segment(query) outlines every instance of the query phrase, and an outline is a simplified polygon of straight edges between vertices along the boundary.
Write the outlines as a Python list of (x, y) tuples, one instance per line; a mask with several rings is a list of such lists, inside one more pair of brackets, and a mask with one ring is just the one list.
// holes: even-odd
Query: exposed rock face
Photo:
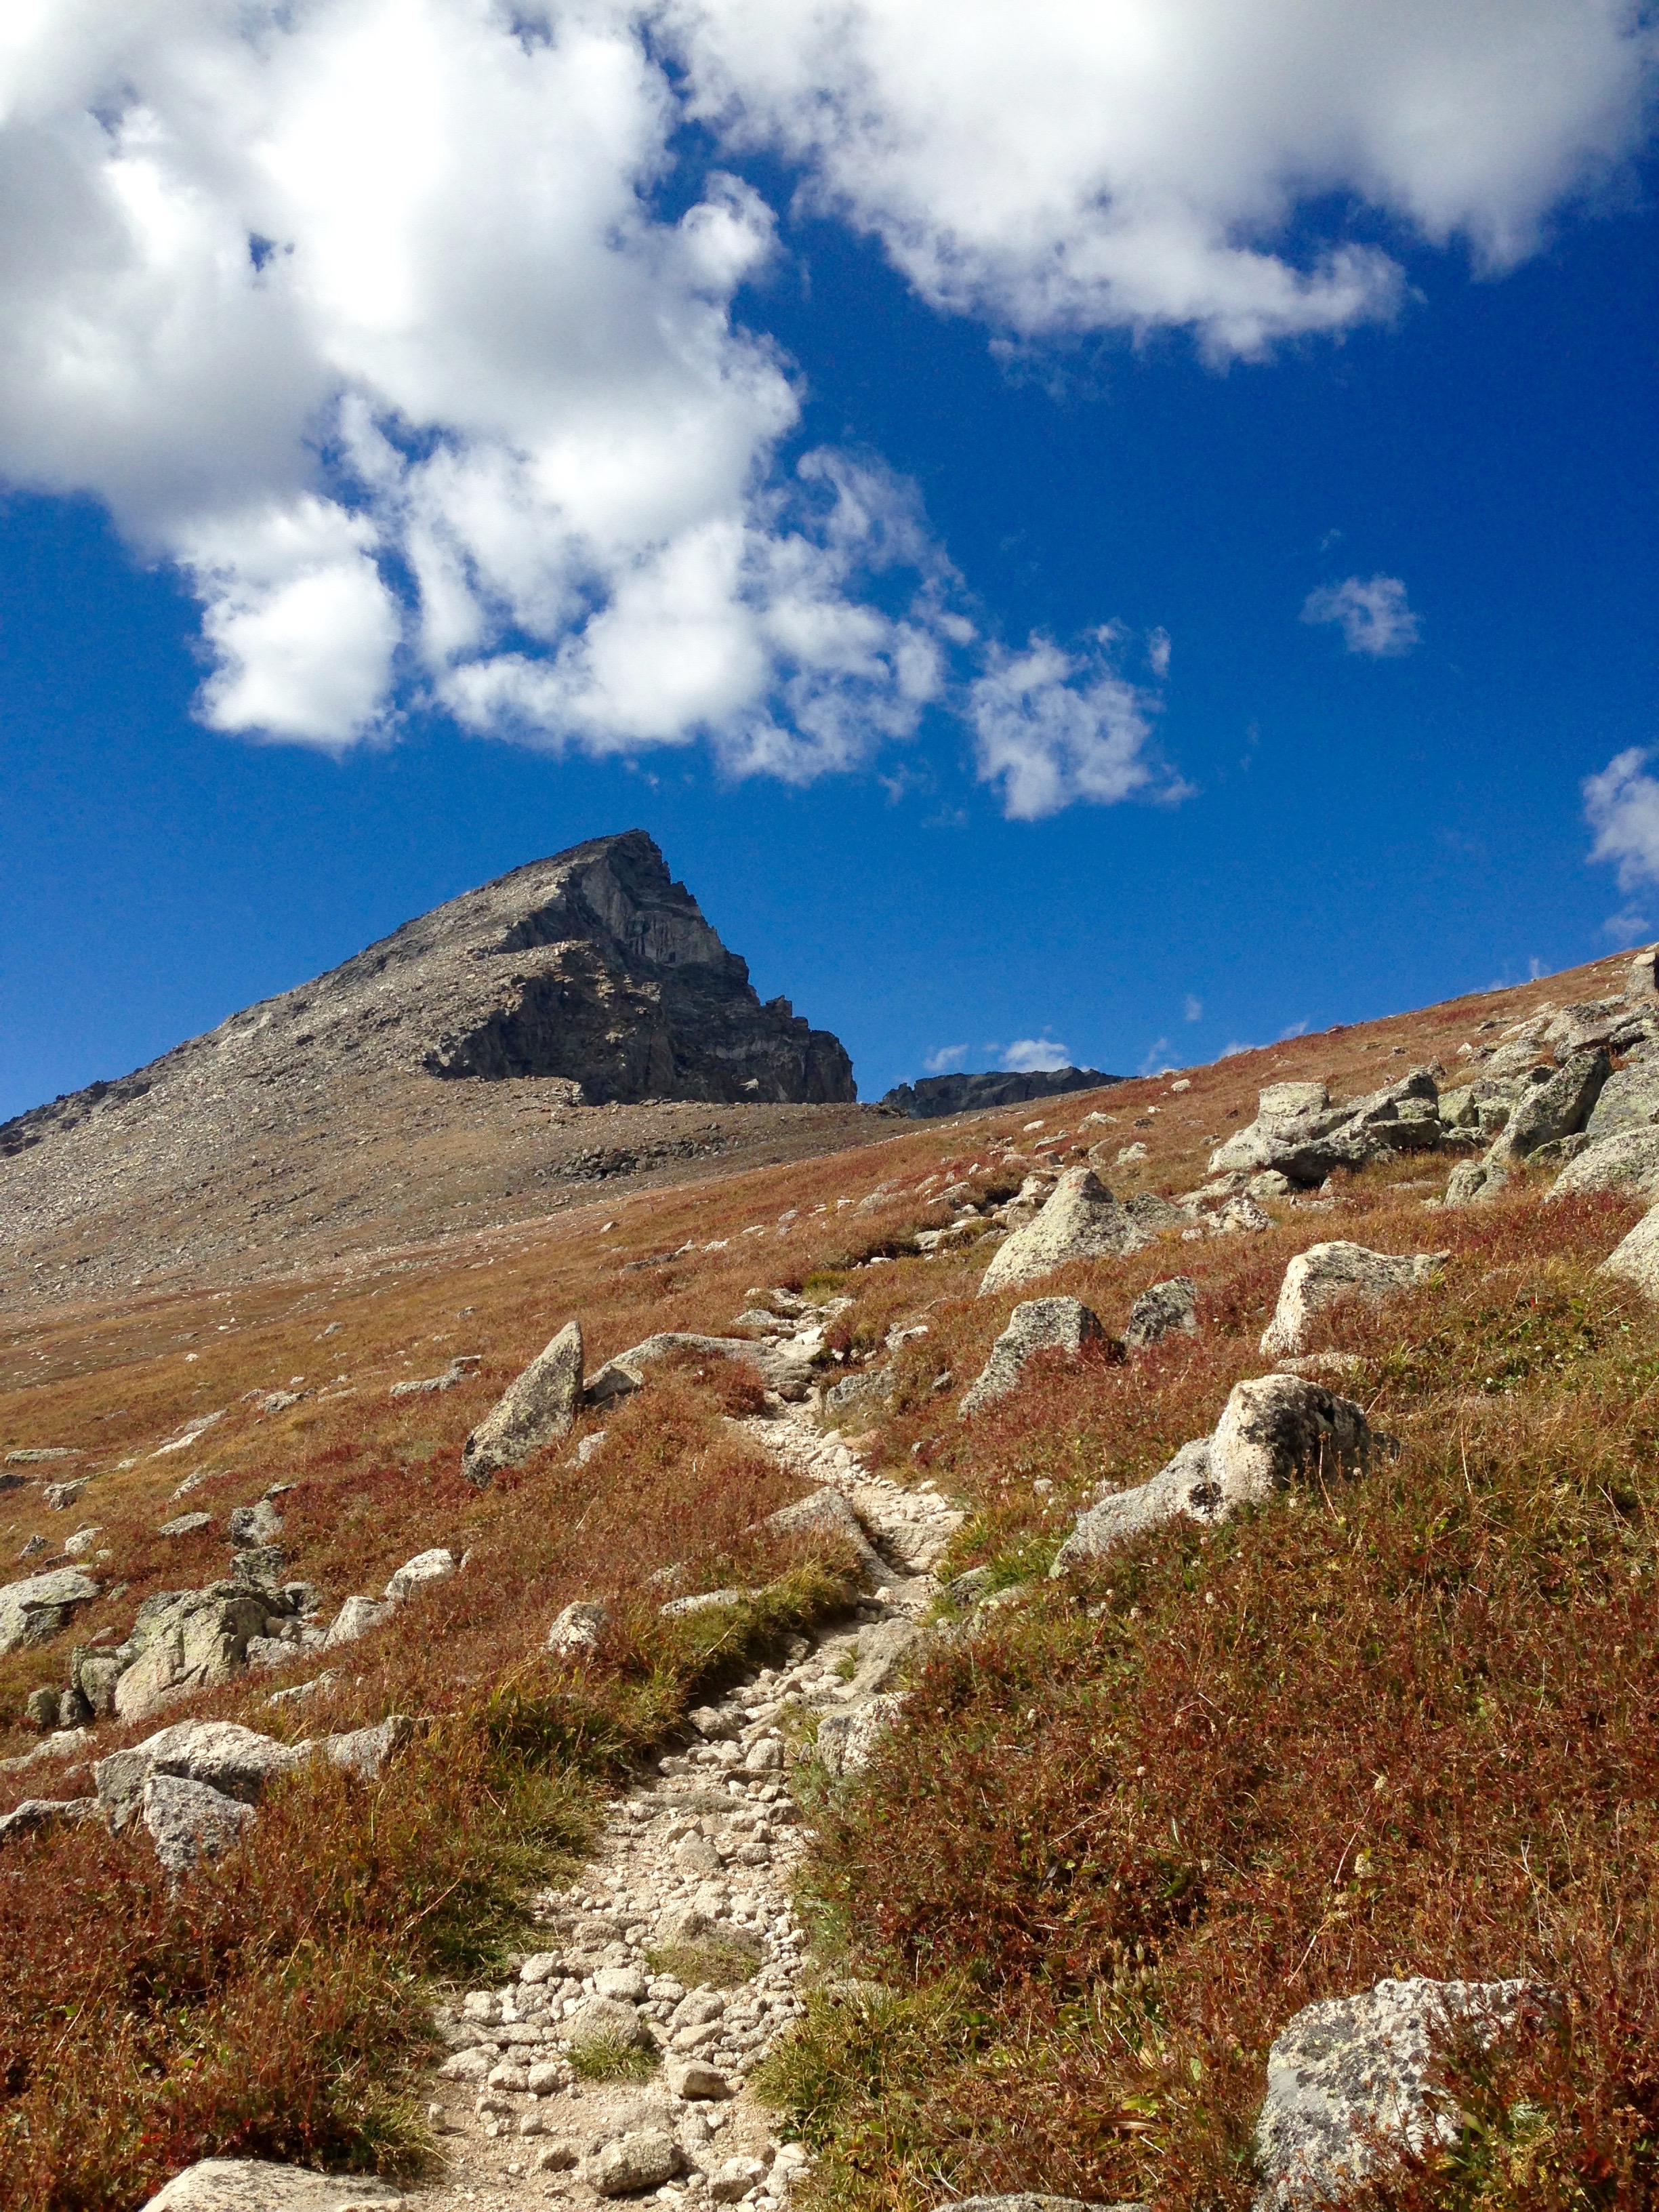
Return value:
[[(764, 1004), (646, 833), (635, 830), (532, 863), (422, 915), (322, 976), (252, 1006), (118, 1081), (93, 1085), (0, 1125), (0, 1215), (13, 1264), (0, 1298), (128, 1285), (137, 1275), (246, 1258), (250, 1249), (385, 1240), (510, 1213), (542, 1212), (556, 1187), (672, 1170), (672, 1163), (744, 1149), (762, 1120), (811, 1108), (850, 1135), (860, 1127), (853, 1068), (837, 1038), (797, 1017), (781, 997)], [(539, 1125), (524, 1112), (527, 1084), (552, 1113)], [(580, 1109), (629, 1107), (615, 1122)]]
[(1359, 1995), (1313, 2003), (1297, 2014), (1274, 2041), (1268, 2057), (1267, 2094), (1257, 2122), (1258, 2212), (1288, 2212), (1340, 2205), (1389, 2163), (1390, 2154), (1455, 2145), (1462, 2123), (1447, 2100), (1435, 2094), (1430, 2076), (1437, 2046), (1462, 2030), (1488, 2046), (1515, 2027), (1525, 2007), (1537, 2005), (1540, 1993), (1522, 1980), (1479, 1984), (1416, 1978), (1382, 1981)]
[(1263, 1354), (1274, 1358), (1298, 1354), (1304, 1351), (1312, 1316), (1318, 1309), (1349, 1297), (1380, 1298), (1430, 1280), (1449, 1257), (1446, 1253), (1399, 1255), (1380, 1254), (1352, 1242), (1340, 1241), (1316, 1245), (1293, 1258), (1287, 1267), (1273, 1320), (1260, 1342)]
[(835, 1101), (855, 1097), (850, 1061), (836, 1038), (794, 1016), (786, 999), (760, 1003), (742, 957), (727, 951), (647, 833), (637, 830), (592, 841), (524, 867), (432, 910), (317, 980), (247, 1009), (116, 1084), (94, 1085), (0, 1127), (0, 1150), (18, 1151), (94, 1113), (106, 1115), (213, 1061), (221, 1083), (354, 1055), (392, 1056), (446, 1078), (560, 1077), (588, 1103), (645, 1099)]
[(939, 1118), (961, 1112), (983, 1110), (1107, 1086), (1125, 1079), (1097, 1070), (1068, 1067), (1056, 1070), (1019, 1073), (1000, 1071), (945, 1074), (898, 1085), (884, 1095), (878, 1103), (910, 1118)]

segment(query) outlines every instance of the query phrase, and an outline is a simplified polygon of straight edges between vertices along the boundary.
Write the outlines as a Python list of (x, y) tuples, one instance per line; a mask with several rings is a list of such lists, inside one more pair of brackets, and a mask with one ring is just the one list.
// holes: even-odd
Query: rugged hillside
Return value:
[(629, 831), (530, 865), (430, 912), (315, 981), (251, 1007), (129, 1076), (68, 1096), (0, 1127), (0, 1229), (8, 1262), (3, 1297), (56, 1296), (145, 1281), (190, 1279), (261, 1256), (267, 1266), (546, 1212), (550, 1200), (597, 1181), (683, 1175), (701, 1162), (787, 1156), (866, 1136), (847, 1054), (832, 1034), (811, 1029), (782, 999), (760, 1003), (741, 957), (727, 951), (645, 832)]
[(1073, 2206), (1636, 2212), (1659, 2198), (1658, 1574), (1659, 1228), (1659, 994), (1624, 961), (1163, 1076), (946, 1123), (888, 1121), (879, 1146), (614, 1197), (550, 1218), (235, 1285), (41, 1308), (0, 1324), (0, 1545), (15, 1558), (0, 1615), (0, 2199), (24, 2212), (133, 2212), (167, 2176), (219, 2155), (285, 2171), (191, 2178), (164, 2212), (392, 2202), (453, 2212), (637, 2197), (784, 2212), (936, 2212), (963, 2197), (1037, 2190)]

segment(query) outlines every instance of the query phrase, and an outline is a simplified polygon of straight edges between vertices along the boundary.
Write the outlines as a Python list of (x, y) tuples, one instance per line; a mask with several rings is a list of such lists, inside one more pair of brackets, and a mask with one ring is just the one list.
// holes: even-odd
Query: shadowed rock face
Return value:
[(954, 1073), (924, 1079), (889, 1090), (879, 1103), (914, 1119), (934, 1118), (1045, 1099), (1073, 1091), (1102, 1088), (1124, 1079), (1097, 1070), (1070, 1068), (1022, 1073), (999, 1071)]
[(578, 1084), (589, 1104), (654, 1097), (726, 1102), (830, 1103), (855, 1097), (850, 1060), (836, 1038), (794, 1016), (787, 999), (759, 1002), (743, 958), (726, 951), (684, 886), (672, 882), (657, 846), (643, 831), (596, 842), (519, 871), (416, 922), (361, 959), (390, 954), (417, 932), (441, 954), (463, 939), (472, 970), (452, 997), (423, 1061), (431, 1073), (450, 1077), (560, 1076)]

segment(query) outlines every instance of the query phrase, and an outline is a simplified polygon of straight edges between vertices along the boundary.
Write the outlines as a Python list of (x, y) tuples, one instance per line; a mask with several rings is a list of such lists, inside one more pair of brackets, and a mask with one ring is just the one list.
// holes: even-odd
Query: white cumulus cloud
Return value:
[[(738, 316), (738, 290), (778, 253), (775, 210), (738, 168), (755, 149), (796, 165), (802, 203), (874, 236), (925, 300), (1033, 343), (1086, 330), (1185, 327), (1217, 358), (1389, 314), (1401, 286), (1388, 252), (1335, 227), (1292, 248), (1297, 217), (1341, 202), (1501, 270), (1534, 249), (1552, 213), (1618, 167), (1638, 138), (1655, 30), (1626, 0), (1398, 0), (1364, 9), (1352, 0), (1058, 0), (1035, 10), (962, 0), (19, 0), (0, 16), (0, 481), (100, 501), (143, 557), (172, 563), (198, 594), (209, 669), (198, 710), (219, 731), (334, 747), (391, 732), (410, 707), (438, 707), (477, 733), (601, 756), (705, 740), (727, 771), (806, 781), (914, 736), (930, 706), (960, 712), (1008, 812), (1030, 819), (1073, 803), (1179, 793), (1149, 753), (1154, 699), (1117, 672), (1106, 647), (988, 647), (912, 491), (872, 456), (798, 450), (803, 395), (793, 364)], [(1146, 647), (1154, 684), (1168, 671), (1169, 639), (1154, 630)]]
[(1046, 1032), (1042, 1037), (1019, 1039), (1012, 1043), (1004, 1052), (1000, 1065), (1005, 1070), (1020, 1073), (1042, 1072), (1062, 1068), (1073, 1065), (1068, 1047), (1048, 1036)]
[(960, 1066), (967, 1055), (967, 1044), (957, 1044), (940, 1048), (926, 1056), (922, 1063), (927, 1074), (936, 1076), (946, 1073)]
[(1303, 248), (1288, 242), (1291, 216), (1311, 199), (1360, 201), (1437, 244), (1462, 237), (1484, 266), (1501, 270), (1534, 249), (1553, 207), (1602, 176), (1638, 139), (1654, 29), (1627, 0), (1053, 0), (1033, 9), (978, 0), (666, 0), (663, 16), (690, 60), (696, 110), (735, 147), (769, 144), (807, 168), (816, 204), (873, 235), (923, 297), (945, 310), (981, 316), (1024, 334), (1184, 325), (1218, 355), (1253, 355), (1293, 334), (1335, 331), (1392, 314), (1403, 290), (1400, 268), (1384, 251), (1332, 228)]
[(1334, 623), (1340, 626), (1346, 652), (1375, 658), (1397, 657), (1408, 653), (1421, 638), (1421, 619), (1409, 606), (1406, 587), (1401, 579), (1378, 574), (1367, 579), (1352, 575), (1339, 585), (1315, 589), (1304, 602), (1301, 619), (1310, 624)]
[(1119, 673), (1112, 654), (1120, 634), (1111, 627), (1100, 629), (1079, 652), (1066, 652), (1052, 641), (1034, 635), (1023, 653), (989, 649), (986, 672), (969, 687), (968, 707), (980, 780), (1000, 786), (1005, 813), (1013, 819), (1037, 820), (1079, 800), (1110, 805), (1139, 793), (1176, 799), (1187, 795), (1186, 787), (1161, 770), (1151, 753), (1152, 722), (1158, 698)]
[[(1645, 883), (1659, 882), (1659, 781), (1644, 772), (1650, 755), (1642, 748), (1630, 748), (1616, 755), (1604, 769), (1585, 780), (1583, 787), (1586, 818), (1595, 835), (1591, 860), (1613, 864), (1620, 889), (1629, 891)], [(1638, 916), (1625, 916), (1638, 923), (1638, 934), (1645, 926)]]

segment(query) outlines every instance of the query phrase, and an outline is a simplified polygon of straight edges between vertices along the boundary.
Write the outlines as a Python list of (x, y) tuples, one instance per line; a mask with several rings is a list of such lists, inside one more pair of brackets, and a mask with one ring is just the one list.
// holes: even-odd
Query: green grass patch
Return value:
[(594, 2081), (647, 2081), (654, 2075), (659, 2065), (659, 2055), (648, 2046), (612, 2035), (599, 2035), (572, 2044), (567, 2055), (572, 2071), (580, 2080)]

